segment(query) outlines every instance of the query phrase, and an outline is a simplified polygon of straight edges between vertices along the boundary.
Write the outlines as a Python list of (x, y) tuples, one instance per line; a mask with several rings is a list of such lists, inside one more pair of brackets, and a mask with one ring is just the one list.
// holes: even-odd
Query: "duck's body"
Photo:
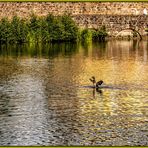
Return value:
[(93, 87), (94, 86), (97, 88), (103, 84), (103, 81), (101, 80), (96, 83), (96, 80), (94, 76), (92, 76), (89, 80), (93, 83)]
[(103, 83), (103, 81), (101, 80), (96, 83), (96, 87), (98, 87), (102, 85)]

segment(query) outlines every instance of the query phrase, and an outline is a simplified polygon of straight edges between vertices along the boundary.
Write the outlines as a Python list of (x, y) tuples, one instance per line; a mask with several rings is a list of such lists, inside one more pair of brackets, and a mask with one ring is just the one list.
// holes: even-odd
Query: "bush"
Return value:
[(29, 29), (30, 27), (29, 37), (32, 39), (29, 41), (35, 41), (39, 42), (41, 41), (45, 42), (52, 41), (69, 41), (76, 40), (78, 35), (78, 28), (77, 28), (75, 23), (71, 18), (71, 17), (66, 15), (62, 16), (60, 16), (56, 17), (51, 14), (49, 14), (44, 18), (38, 18), (34, 15), (33, 14), (30, 20)]
[(64, 27), (64, 26), (61, 21), (61, 18), (59, 17), (55, 18), (54, 19), (52, 25), (52, 31), (50, 32), (52, 41), (63, 41), (64, 39), (65, 32)]
[(3, 18), (0, 22), (0, 40), (2, 43), (6, 43), (10, 41), (11, 35), (12, 34), (11, 30), (11, 26), (9, 20), (8, 22), (8, 18)]
[(29, 28), (29, 32), (28, 39), (29, 42), (40, 42), (42, 38), (41, 35), (41, 19), (40, 19), (36, 16), (33, 14), (32, 14), (31, 18), (28, 24)]
[(87, 42), (93, 41), (92, 40), (92, 32), (88, 29), (84, 29), (81, 33), (81, 40)]
[(45, 20), (47, 23), (48, 28), (48, 32), (52, 32), (53, 28), (53, 23), (55, 18), (52, 14), (48, 14), (45, 19)]
[(14, 16), (10, 24), (11, 28), (11, 33), (10, 42), (14, 42), (21, 43), (27, 42), (28, 27), (24, 20), (19, 20), (21, 19), (16, 16)]
[(42, 19), (41, 22), (41, 38), (42, 42), (49, 42), (51, 40), (50, 35), (48, 28), (48, 24), (46, 20), (44, 19)]
[(37, 17), (36, 15), (32, 14), (29, 20), (24, 21), (26, 20), (21, 19), (17, 16), (14, 16), (10, 22), (7, 18), (3, 18), (0, 22), (0, 42), (5, 43), (22, 43), (27, 42), (34, 43), (43, 42), (62, 41), (74, 41), (78, 40), (87, 41), (92, 41), (92, 35), (93, 33), (93, 38), (104, 35), (105, 29), (103, 28), (98, 31), (99, 32), (92, 33), (89, 29), (79, 30), (76, 24), (73, 20), (69, 15), (58, 16), (54, 16), (51, 14), (49, 14), (45, 17)]
[(94, 30), (92, 34), (93, 34), (93, 40), (95, 40), (104, 41), (106, 36), (108, 35), (106, 29), (106, 27), (104, 26), (100, 27), (99, 29), (95, 30)]
[(75, 23), (69, 15), (64, 15), (64, 17), (63, 15), (61, 19), (63, 26), (64, 24), (64, 40), (76, 40), (78, 37), (78, 28)]

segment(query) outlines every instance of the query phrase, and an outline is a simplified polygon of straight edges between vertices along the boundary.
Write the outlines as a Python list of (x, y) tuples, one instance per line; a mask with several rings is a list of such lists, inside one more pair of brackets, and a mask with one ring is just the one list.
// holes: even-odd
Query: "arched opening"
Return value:
[(138, 34), (141, 41), (142, 39), (142, 37), (140, 33), (136, 30), (132, 28), (128, 28), (124, 29), (121, 29), (123, 30), (119, 32), (116, 36), (116, 37), (120, 35), (119, 34), (123, 31), (130, 30)]

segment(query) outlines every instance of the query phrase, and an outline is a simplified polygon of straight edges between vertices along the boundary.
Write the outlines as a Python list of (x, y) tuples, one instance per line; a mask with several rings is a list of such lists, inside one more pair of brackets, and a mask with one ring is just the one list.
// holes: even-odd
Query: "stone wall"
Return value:
[(73, 16), (74, 20), (78, 23), (80, 27), (95, 28), (101, 27), (101, 26), (105, 25), (109, 34), (116, 36), (120, 31), (125, 30), (131, 28), (136, 30), (142, 35), (146, 35), (145, 28), (147, 28), (148, 22), (148, 16), (142, 15), (134, 15), (136, 16), (130, 15), (75, 15), (77, 16)]
[(0, 18), (4, 16), (11, 17), (16, 14), (20, 16), (21, 17), (27, 17), (33, 12), (40, 16), (44, 16), (48, 14), (49, 12), (54, 14), (55, 15), (60, 15), (64, 13), (65, 12), (67, 12), (73, 15), (88, 14), (93, 15), (91, 14), (112, 15), (142, 15), (143, 13), (143, 9), (146, 8), (148, 9), (148, 2), (0, 2)]
[(143, 14), (143, 10), (146, 8), (148, 11), (148, 2), (0, 2), (0, 19), (4, 17), (8, 17), (10, 19), (15, 15), (17, 15), (22, 18), (27, 18), (33, 13), (34, 13), (39, 16), (45, 16), (49, 13), (51, 13), (54, 15), (61, 15), (65, 13), (67, 13), (71, 14), (73, 18), (80, 27), (87, 27), (91, 28), (93, 27), (95, 28), (104, 24), (105, 24), (109, 33), (117, 34), (121, 30), (129, 27), (133, 27), (137, 29), (142, 35), (146, 31), (144, 31), (147, 26), (148, 19), (146, 15)]

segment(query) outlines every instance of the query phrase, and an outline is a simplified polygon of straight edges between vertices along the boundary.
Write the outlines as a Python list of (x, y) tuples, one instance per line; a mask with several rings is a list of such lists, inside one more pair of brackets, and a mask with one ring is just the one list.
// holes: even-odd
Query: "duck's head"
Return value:
[(100, 80), (101, 85), (103, 82), (104, 84), (103, 80)]
[(95, 80), (95, 77), (93, 75), (92, 78), (93, 79)]

